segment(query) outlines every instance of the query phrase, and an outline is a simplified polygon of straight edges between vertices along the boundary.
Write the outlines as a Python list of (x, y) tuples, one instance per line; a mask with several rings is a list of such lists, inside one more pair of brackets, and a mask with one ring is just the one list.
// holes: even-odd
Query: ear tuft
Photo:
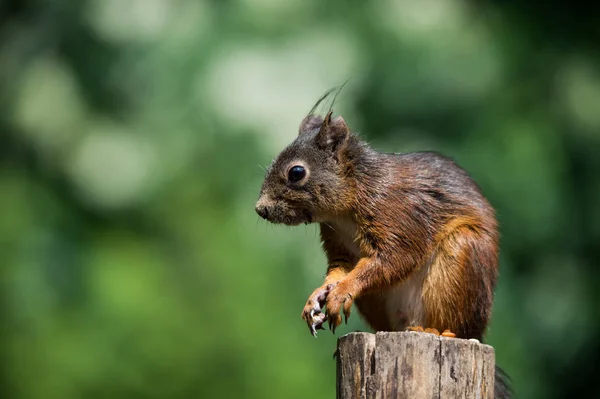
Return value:
[(323, 122), (323, 118), (317, 115), (309, 114), (304, 118), (300, 124), (299, 129), (299, 136), (307, 132), (320, 128)]
[(350, 134), (348, 127), (344, 120), (341, 116), (331, 119), (332, 112), (330, 111), (323, 121), (317, 138), (317, 142), (320, 147), (326, 149), (336, 152), (343, 147)]
[(324, 120), (323, 123), (324, 126), (329, 127), (329, 126), (331, 123), (331, 121), (332, 111), (329, 111)]

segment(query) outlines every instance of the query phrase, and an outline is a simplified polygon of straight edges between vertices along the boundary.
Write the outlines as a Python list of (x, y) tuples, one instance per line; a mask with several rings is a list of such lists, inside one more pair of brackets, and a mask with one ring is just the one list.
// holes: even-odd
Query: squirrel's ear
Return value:
[(323, 118), (321, 116), (310, 114), (303, 119), (299, 127), (299, 135), (303, 135), (302, 134), (310, 131), (315, 129), (319, 129), (323, 122)]
[(335, 152), (345, 143), (350, 134), (348, 127), (341, 116), (336, 117), (332, 121), (331, 116), (332, 112), (330, 111), (322, 122), (320, 130), (317, 136), (317, 144), (322, 148), (331, 150)]

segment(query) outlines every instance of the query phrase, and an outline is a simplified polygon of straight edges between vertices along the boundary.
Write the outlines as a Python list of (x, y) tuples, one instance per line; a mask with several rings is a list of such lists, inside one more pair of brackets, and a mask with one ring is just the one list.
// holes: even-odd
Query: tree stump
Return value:
[(337, 352), (337, 399), (460, 398), (494, 399), (495, 355), (492, 347), (475, 341), (437, 336), (433, 334), (412, 332), (379, 332), (375, 334), (369, 333), (351, 333), (339, 338)]

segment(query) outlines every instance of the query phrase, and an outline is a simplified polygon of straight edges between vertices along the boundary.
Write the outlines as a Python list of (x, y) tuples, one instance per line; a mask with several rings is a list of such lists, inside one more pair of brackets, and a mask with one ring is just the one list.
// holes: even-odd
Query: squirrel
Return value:
[[(342, 322), (342, 311), (347, 322), (353, 303), (367, 324), (375, 331), (422, 331), (452, 337), (482, 341), (491, 316), (494, 293), (498, 275), (499, 235), (495, 211), (478, 186), (466, 171), (449, 158), (431, 150), (399, 154), (377, 152), (350, 130), (341, 115), (333, 118), (331, 108), (325, 117), (310, 113), (301, 122), (297, 137), (268, 166), (255, 209), (259, 216), (270, 222), (292, 226), (304, 223), (319, 223), (321, 241), (327, 260), (327, 270), (323, 284), (310, 295), (301, 315), (314, 337), (326, 321), (333, 333)], [(496, 397), (508, 397), (509, 390), (504, 372), (496, 367)]]

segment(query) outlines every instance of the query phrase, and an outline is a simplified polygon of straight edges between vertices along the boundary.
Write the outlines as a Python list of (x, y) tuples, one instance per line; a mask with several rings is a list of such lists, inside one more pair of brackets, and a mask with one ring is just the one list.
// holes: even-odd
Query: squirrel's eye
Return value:
[(289, 171), (288, 176), (289, 181), (293, 182), (297, 182), (301, 180), (305, 177), (306, 173), (306, 171), (304, 167), (297, 165), (292, 167)]

